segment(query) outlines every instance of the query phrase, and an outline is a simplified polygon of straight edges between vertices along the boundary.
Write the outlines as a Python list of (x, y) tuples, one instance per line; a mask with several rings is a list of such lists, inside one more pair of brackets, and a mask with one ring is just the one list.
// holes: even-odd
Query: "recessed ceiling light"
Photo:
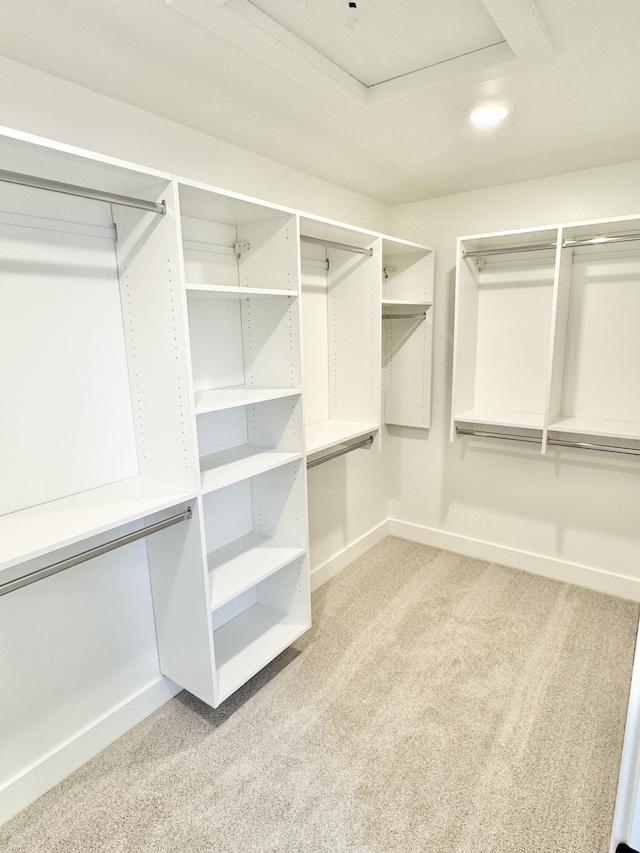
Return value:
[(471, 112), (470, 119), (472, 123), (479, 127), (490, 127), (496, 125), (505, 119), (509, 112), (508, 108), (503, 105), (494, 105), (480, 106)]

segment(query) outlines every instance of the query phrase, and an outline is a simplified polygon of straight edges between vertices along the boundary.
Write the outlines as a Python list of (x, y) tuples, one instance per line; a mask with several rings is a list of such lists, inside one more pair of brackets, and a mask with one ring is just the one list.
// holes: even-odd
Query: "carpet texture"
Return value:
[(637, 604), (524, 573), (389, 537), (313, 594), (314, 628), (215, 712), (184, 692), (0, 829), (2, 853), (35, 853), (175, 851), (186, 853), (450, 853), (608, 853), (638, 617)]

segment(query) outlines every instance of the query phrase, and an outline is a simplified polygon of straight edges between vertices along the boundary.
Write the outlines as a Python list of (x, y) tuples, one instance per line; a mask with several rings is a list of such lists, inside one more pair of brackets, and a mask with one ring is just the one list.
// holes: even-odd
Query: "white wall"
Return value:
[[(563, 451), (559, 465), (555, 455), (545, 459), (534, 446), (459, 440), (452, 445), (448, 439), (451, 387), (454, 277), (456, 238), (462, 235), (640, 213), (640, 161), (512, 185), (486, 189), (398, 207), (393, 211), (393, 231), (411, 239), (422, 240), (436, 247), (436, 279), (433, 425), (428, 440), (418, 431), (397, 430), (388, 445), (391, 517), (405, 522), (395, 531), (436, 544), (640, 599), (640, 459), (576, 451)], [(629, 365), (629, 390), (637, 394), (636, 365)]]
[[(139, 544), (54, 577), (5, 598), (0, 620), (4, 664), (0, 672), (5, 692), (11, 697), (0, 715), (0, 822), (19, 810), (169, 698), (176, 688), (159, 675), (152, 607), (144, 545)], [(385, 205), (309, 176), (249, 152), (0, 57), (0, 124), (121, 158), (228, 189), (375, 230), (387, 231), (391, 211)], [(361, 459), (337, 460), (317, 470), (310, 478), (312, 567), (324, 564), (388, 517), (384, 467), (378, 453), (373, 466)]]

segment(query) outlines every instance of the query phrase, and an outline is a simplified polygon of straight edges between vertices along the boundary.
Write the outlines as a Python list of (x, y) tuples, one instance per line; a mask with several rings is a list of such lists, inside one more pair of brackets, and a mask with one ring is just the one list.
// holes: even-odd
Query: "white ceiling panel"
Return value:
[(348, 0), (251, 0), (253, 5), (364, 85), (369, 87), (505, 41), (504, 37), (480, 0), (356, 0), (356, 7), (351, 9)]

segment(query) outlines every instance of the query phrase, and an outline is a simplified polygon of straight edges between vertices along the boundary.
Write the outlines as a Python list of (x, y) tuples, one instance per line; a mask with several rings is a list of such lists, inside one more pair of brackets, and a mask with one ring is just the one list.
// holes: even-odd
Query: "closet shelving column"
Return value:
[(640, 364), (640, 336), (637, 331), (640, 314), (640, 217), (625, 217), (562, 226), (560, 239), (561, 247), (558, 268), (558, 297), (555, 322), (552, 371), (550, 379), (545, 440), (552, 445), (564, 441), (603, 444), (640, 451), (640, 397), (633, 376), (634, 366)]
[(430, 427), (433, 330), (434, 252), (429, 247), (385, 236), (382, 240), (383, 260), (382, 264), (383, 396), (384, 421), (388, 424), (424, 428)]
[(198, 506), (203, 532), (204, 593), (209, 611), (213, 696), (206, 699), (215, 707), (288, 646), (310, 626), (310, 594), (308, 573), (306, 483), (300, 361), (299, 258), (297, 222), (294, 212), (182, 179), (178, 183), (186, 303), (188, 307), (193, 415), (197, 437), (200, 477)]
[(305, 214), (299, 217), (302, 255), (302, 279), (305, 411), (306, 415), (306, 451), (310, 455), (371, 435), (374, 447), (378, 448), (381, 419), (381, 240), (379, 235), (329, 220)]
[[(9, 130), (0, 136), (2, 209), (0, 216), (0, 254), (3, 270), (0, 292), (3, 357), (0, 361), (0, 382), (6, 414), (0, 422), (0, 464), (3, 486), (0, 502), (0, 581), (4, 583), (102, 545), (187, 508), (196, 494), (190, 428), (184, 417), (187, 376), (178, 271), (179, 251), (172, 215), (174, 200), (170, 176)], [(187, 520), (148, 539), (150, 566), (156, 558), (153, 542), (180, 552), (182, 564), (192, 557), (195, 525)], [(13, 607), (13, 593), (2, 598), (2, 608)]]
[(542, 443), (545, 419), (556, 286), (556, 271), (558, 228), (547, 228), (459, 238), (456, 284), (451, 440), (455, 439), (456, 431), (477, 429), (504, 432)]

